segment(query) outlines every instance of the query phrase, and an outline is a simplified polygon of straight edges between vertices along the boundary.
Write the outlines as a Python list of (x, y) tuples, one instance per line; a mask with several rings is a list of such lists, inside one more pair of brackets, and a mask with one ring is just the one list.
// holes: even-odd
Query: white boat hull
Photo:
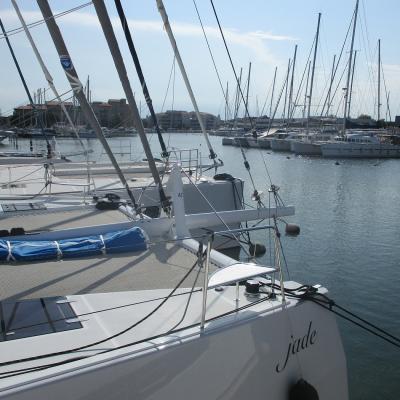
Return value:
[(332, 313), (310, 302), (301, 302), (284, 309), (280, 307), (260, 312), (249, 308), (244, 319), (242, 313), (220, 318), (208, 323), (203, 334), (198, 327), (171, 335), (146, 341), (101, 355), (95, 356), (89, 362), (82, 360), (31, 375), (22, 376), (20, 383), (0, 388), (0, 398), (19, 400), (55, 399), (60, 400), (80, 399), (85, 400), (117, 399), (154, 400), (178, 400), (190, 397), (191, 400), (217, 399), (242, 400), (248, 398), (258, 398), (264, 394), (268, 399), (286, 400), (291, 386), (302, 378), (316, 389), (320, 400), (348, 400), (346, 361), (335, 318)]
[(284, 151), (289, 152), (291, 151), (291, 147), (290, 146), (291, 140), (287, 139), (271, 139), (270, 142), (271, 149), (275, 151)]
[(400, 158), (400, 146), (388, 144), (362, 143), (349, 143), (343, 142), (341, 143), (326, 143), (321, 145), (321, 149), (323, 157), (336, 158)]
[(322, 154), (321, 148), (321, 144), (316, 143), (309, 141), (301, 141), (293, 140), (290, 144), (291, 151), (299, 155), (304, 155), (321, 156)]

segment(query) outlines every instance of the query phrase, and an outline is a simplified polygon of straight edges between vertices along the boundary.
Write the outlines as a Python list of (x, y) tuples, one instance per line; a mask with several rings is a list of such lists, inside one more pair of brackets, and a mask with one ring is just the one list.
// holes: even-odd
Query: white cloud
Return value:
[[(295, 41), (298, 39), (288, 36), (280, 35), (276, 35), (270, 32), (260, 31), (255, 31), (243, 32), (230, 28), (224, 28), (224, 34), (227, 42), (233, 44), (241, 46), (251, 50), (255, 54), (259, 61), (269, 64), (276, 64), (277, 60), (267, 47), (265, 42), (272, 41)], [(64, 23), (85, 27), (99, 27), (99, 22), (95, 13), (85, 12), (75, 12), (70, 14), (65, 15), (60, 18)], [(159, 21), (151, 20), (140, 20), (128, 19), (128, 23), (135, 31), (148, 32), (153, 32), (165, 34), (161, 18)], [(176, 36), (203, 37), (202, 28), (198, 25), (179, 22), (175, 22), (171, 24), (173, 31)], [(24, 11), (23, 15), (27, 23), (35, 22), (43, 18), (39, 11)], [(204, 26), (208, 38), (221, 40), (219, 29), (211, 26)], [(2, 12), (3, 20), (19, 23), (14, 11), (9, 9)], [(111, 19), (115, 29), (120, 29), (120, 23), (118, 17), (114, 15)]]

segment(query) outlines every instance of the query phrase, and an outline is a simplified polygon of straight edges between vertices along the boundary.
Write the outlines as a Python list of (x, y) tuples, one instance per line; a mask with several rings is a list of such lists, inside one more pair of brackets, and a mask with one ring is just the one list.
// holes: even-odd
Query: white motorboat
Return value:
[(310, 132), (307, 136), (307, 133), (290, 142), (291, 151), (298, 155), (317, 156), (322, 156), (321, 145), (326, 142), (332, 140), (337, 134), (337, 130), (335, 129), (331, 130), (325, 129), (319, 132)]
[(325, 143), (321, 145), (321, 149), (323, 157), (336, 158), (400, 158), (400, 144), (394, 144), (387, 138), (383, 138), (378, 135), (379, 132), (368, 132), (358, 131), (360, 132), (347, 133), (343, 136), (337, 136), (333, 141)]

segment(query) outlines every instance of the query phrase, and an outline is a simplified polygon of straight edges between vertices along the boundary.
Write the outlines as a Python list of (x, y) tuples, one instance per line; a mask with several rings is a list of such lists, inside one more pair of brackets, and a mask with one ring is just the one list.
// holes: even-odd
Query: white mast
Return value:
[(275, 85), (276, 81), (277, 67), (275, 67), (273, 82), (272, 92), (271, 97), (270, 103), (269, 118), (271, 118), (272, 113), (273, 97), (274, 99)]
[(354, 14), (353, 30), (352, 33), (351, 46), (349, 55), (348, 68), (347, 81), (345, 90), (344, 101), (344, 107), (343, 130), (343, 135), (345, 134), (346, 128), (346, 121), (348, 114), (348, 105), (349, 91), (350, 81), (352, 69), (352, 62), (354, 43), (356, 27), (358, 11), (359, 0), (357, 0), (356, 3)]
[(335, 68), (336, 55), (334, 55), (333, 60), (332, 67), (330, 84), (328, 92), (327, 110), (326, 115), (328, 118), (330, 109), (332, 99), (331, 98), (331, 92), (334, 78)]
[(288, 111), (287, 115), (288, 121), (293, 117), (295, 105), (293, 103), (293, 93), (294, 79), (296, 62), (297, 50), (298, 46), (296, 43), (295, 47), (293, 59), (292, 71), (290, 87), (289, 98), (289, 102)]
[(379, 38), (378, 41), (378, 90), (377, 109), (377, 121), (379, 125), (380, 116), (380, 112), (381, 102), (380, 97), (381, 99), (381, 74), (380, 76), (381, 68), (381, 43)]
[(353, 89), (354, 75), (356, 62), (357, 54), (357, 50), (354, 51), (354, 56), (352, 68), (351, 82), (350, 87), (349, 97), (348, 110), (348, 115), (350, 119), (351, 111), (351, 105)]
[(314, 54), (313, 61), (311, 77), (310, 86), (310, 90), (308, 100), (308, 110), (307, 115), (306, 130), (307, 136), (309, 133), (309, 127), (311, 108), (312, 94), (313, 90), (313, 86), (315, 67), (317, 52), (319, 35), (320, 21), (321, 17), (321, 13), (318, 14), (318, 19), (316, 37), (314, 50)]
[(75, 126), (61, 98), (54, 85), (53, 78), (46, 67), (42, 58), (39, 52), (27, 27), (24, 19), (21, 13), (17, 4), (16, 0), (11, 0), (16, 12), (19, 19), (22, 25), (26, 35), (29, 41), (42, 70), (49, 85), (61, 107), (66, 117), (69, 124), (73, 130), (83, 149), (86, 154), (87, 152), (86, 148), (80, 137), (78, 131)]
[(196, 101), (184, 66), (172, 31), (165, 8), (163, 4), (162, 0), (156, 0), (158, 9), (162, 18), (163, 22), (177, 61), (184, 81), (188, 92), (198, 120), (203, 134), (205, 138), (210, 154), (210, 158), (214, 161), (214, 165), (216, 165), (216, 155), (213, 149), (211, 144), (202, 118)]

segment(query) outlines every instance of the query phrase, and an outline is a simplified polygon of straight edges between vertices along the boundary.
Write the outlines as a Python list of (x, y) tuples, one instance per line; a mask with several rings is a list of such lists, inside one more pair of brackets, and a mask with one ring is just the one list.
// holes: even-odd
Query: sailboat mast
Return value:
[(171, 44), (183, 78), (193, 106), (203, 134), (207, 144), (209, 151), (209, 156), (214, 162), (214, 166), (217, 166), (215, 159), (216, 159), (217, 155), (214, 151), (210, 141), (201, 115), (193, 92), (182, 60), (174, 37), (164, 5), (162, 0), (156, 0), (158, 9), (162, 18), (164, 26)]
[(381, 97), (381, 42), (379, 38), (378, 40), (378, 90), (377, 109), (377, 121), (379, 125), (380, 117)]
[(311, 76), (310, 85), (310, 90), (308, 100), (308, 108), (307, 115), (306, 130), (307, 136), (309, 133), (309, 128), (311, 109), (312, 96), (314, 79), (316, 61), (318, 44), (319, 36), (320, 25), (321, 13), (318, 14), (318, 19), (316, 36), (315, 43), (313, 60)]
[(247, 81), (246, 96), (246, 100), (244, 114), (244, 119), (246, 116), (246, 110), (248, 110), (248, 105), (249, 89), (250, 85), (251, 69), (251, 62), (249, 63), (248, 76)]
[(68, 112), (54, 84), (53, 78), (47, 68), (39, 52), (33, 39), (17, 4), (16, 0), (11, 0), (15, 10), (23, 28), (41, 68), (46, 79), (55, 97), (59, 103), (63, 113), (66, 117), (68, 122), (79, 142), (85, 153), (87, 152), (86, 148), (83, 142), (79, 136), (78, 130), (76, 128), (73, 122), (71, 117)]
[(331, 77), (330, 84), (328, 92), (327, 101), (327, 109), (326, 116), (329, 116), (329, 114), (331, 103), (331, 94), (334, 78), (334, 74), (336, 58), (336, 53), (333, 58), (332, 68), (331, 73)]
[(277, 69), (277, 65), (275, 68), (273, 82), (271, 98), (270, 103), (269, 118), (271, 118), (272, 112), (272, 108), (274, 96), (276, 81)]
[(286, 78), (285, 91), (285, 95), (284, 106), (282, 115), (283, 121), (284, 124), (286, 121), (285, 116), (286, 118), (286, 109), (288, 97), (289, 78), (290, 72), (291, 63), (291, 59), (289, 58), (287, 69)]
[(294, 112), (293, 97), (293, 93), (294, 79), (296, 62), (297, 52), (298, 45), (296, 43), (295, 47), (293, 59), (292, 71), (290, 87), (289, 98), (289, 103), (287, 116), (288, 120), (293, 117)]
[(152, 102), (142, 70), (140, 63), (133, 41), (129, 28), (127, 20), (123, 9), (120, 0), (114, 0), (121, 23), (125, 36), (136, 70), (138, 77), (142, 87), (143, 94), (151, 116), (153, 124), (155, 128), (157, 135), (162, 151), (161, 157), (168, 158), (169, 154), (162, 136), (161, 132)]
[(225, 103), (225, 124), (229, 118), (229, 110), (228, 112), (229, 106), (229, 83), (228, 80), (226, 86)]
[(354, 58), (352, 68), (352, 72), (350, 88), (349, 98), (348, 115), (350, 119), (351, 111), (351, 103), (353, 91), (354, 74), (355, 70), (356, 60), (357, 54), (357, 50), (355, 50), (354, 53)]
[(168, 206), (168, 201), (163, 188), (162, 184), (155, 162), (145, 133), (144, 128), (140, 115), (129, 80), (120, 49), (106, 8), (103, 0), (94, 0), (93, 3), (108, 45), (124, 91), (127, 98), (129, 107), (132, 114), (134, 124), (140, 137), (149, 166), (155, 183), (158, 187), (161, 203), (164, 208)]
[(242, 76), (243, 70), (241, 66), (240, 72), (239, 79), (236, 86), (235, 102), (234, 113), (234, 123), (236, 126), (236, 121), (239, 111), (241, 99), (240, 94), (240, 89), (242, 78)]
[(8, 36), (1, 19), (0, 20), (0, 26), (2, 31), (11, 55), (19, 74), (21, 80), (30, 103), (35, 115), (35, 117), (39, 122), (40, 129), (45, 138), (47, 146), (47, 157), (51, 159), (51, 146), (47, 136), (44, 130), (43, 115), (42, 111), (38, 116), (39, 111), (36, 106), (33, 100), (30, 92), (21, 69), (10, 42)]
[(348, 114), (348, 103), (349, 93), (350, 81), (352, 69), (352, 62), (354, 43), (356, 29), (357, 19), (358, 12), (359, 0), (357, 0), (356, 3), (354, 14), (353, 28), (352, 33), (351, 46), (349, 55), (348, 68), (347, 81), (345, 90), (344, 101), (344, 108), (343, 129), (343, 133), (342, 133), (344, 136), (346, 129), (346, 121)]
[(309, 85), (310, 75), (311, 65), (311, 61), (308, 61), (307, 74), (306, 84), (304, 96), (303, 115), (303, 119), (305, 119), (307, 107), (308, 89)]
[(96, 134), (114, 167), (121, 182), (125, 188), (129, 197), (133, 205), (137, 210), (137, 203), (124, 175), (117, 162), (112, 151), (105, 138), (100, 125), (96, 117), (94, 112), (85, 96), (83, 86), (78, 76), (58, 26), (53, 15), (47, 0), (36, 0), (40, 9), (59, 56), (63, 69), (76, 97), (87, 120)]

